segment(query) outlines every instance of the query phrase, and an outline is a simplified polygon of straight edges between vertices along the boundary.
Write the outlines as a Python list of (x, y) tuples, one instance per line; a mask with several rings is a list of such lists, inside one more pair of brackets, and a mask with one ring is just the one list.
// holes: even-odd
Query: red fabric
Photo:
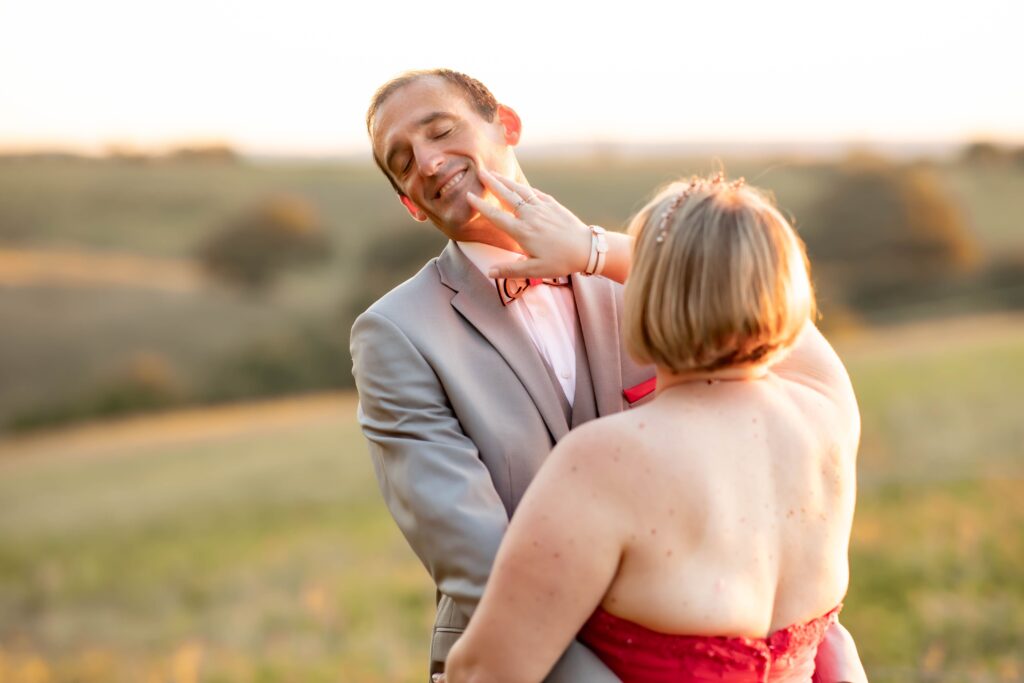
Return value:
[(653, 631), (633, 622), (614, 616), (600, 608), (591, 616), (579, 635), (579, 640), (586, 645), (625, 683), (809, 683), (813, 676), (815, 655), (828, 627), (837, 620), (841, 605), (824, 615), (804, 624), (796, 624), (775, 632), (766, 638), (673, 635)]
[(656, 377), (653, 377), (646, 381), (629, 388), (623, 390), (623, 394), (629, 403), (634, 403), (646, 396), (655, 390), (656, 386)]

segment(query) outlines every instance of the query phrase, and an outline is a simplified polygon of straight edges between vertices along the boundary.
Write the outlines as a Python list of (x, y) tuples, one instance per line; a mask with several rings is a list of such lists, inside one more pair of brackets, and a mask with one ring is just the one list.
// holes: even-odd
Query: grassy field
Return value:
[[(358, 250), (370, 236), (408, 225), (408, 219), (385, 180), (369, 160), (364, 163), (152, 163), (0, 159), (0, 243), (23, 246), (80, 248), (179, 258), (191, 256), (196, 245), (233, 214), (268, 196), (283, 193), (302, 195), (317, 209), (336, 247), (336, 266), (343, 268), (358, 258)], [(773, 192), (782, 208), (794, 215), (798, 223), (810, 221), (812, 205), (837, 171), (836, 163), (794, 159), (705, 157), (671, 158), (588, 158), (567, 161), (539, 159), (523, 162), (532, 183), (558, 198), (586, 221), (619, 228), (659, 185), (681, 176), (725, 169), (731, 177), (745, 176), (748, 181)], [(931, 165), (963, 210), (986, 250), (1024, 247), (1019, 217), (1024, 213), (1024, 168), (1011, 166), (971, 166), (937, 163)]]
[(413, 680), (424, 659), (432, 596), (429, 585), (380, 503), (354, 417), (354, 398), (343, 396), (269, 404), (261, 408), (225, 409), (129, 422), (110, 429), (86, 430), (4, 446), (0, 462), (0, 681), (337, 681), (392, 681)]
[[(282, 349), (298, 358), (309, 355), (293, 337), (303, 329), (337, 347), (342, 357), (353, 310), (365, 295), (367, 246), (384, 235), (401, 237), (433, 229), (412, 223), (372, 163), (300, 164), (240, 164), (0, 159), (0, 322), (0, 431), (23, 422), (44, 422), (67, 410), (64, 404), (93, 405), (103, 402), (108, 386), (120, 384), (141, 357), (157, 359), (166, 369), (170, 393), (192, 402), (208, 399), (210, 378), (250, 350), (262, 363)], [(822, 229), (814, 217), (813, 205), (837, 173), (836, 163), (765, 159), (717, 159), (708, 157), (669, 159), (596, 158), (567, 161), (540, 159), (524, 162), (532, 182), (556, 196), (589, 222), (620, 227), (657, 185), (684, 174), (726, 169), (774, 192), (780, 204), (806, 233)], [(266, 296), (253, 296), (216, 286), (199, 276), (192, 258), (197, 244), (237, 212), (279, 192), (303, 196), (320, 214), (334, 249), (330, 262), (320, 268), (290, 275)], [(963, 210), (986, 256), (1024, 251), (1024, 168), (935, 164), (935, 170)], [(350, 380), (346, 369), (331, 375), (330, 386), (343, 386)], [(298, 360), (282, 357), (280, 363), (293, 368)], [(398, 273), (384, 284), (390, 286), (404, 275)]]
[[(54, 682), (410, 682), (423, 680), (433, 596), (426, 574), (408, 549), (382, 504), (355, 420), (353, 396), (337, 395), (167, 415), (0, 442), (0, 682)], [(859, 500), (851, 553), (852, 582), (842, 619), (855, 635), (873, 682), (1024, 681), (1024, 505), (1024, 424), (1020, 419), (1024, 378), (1024, 317), (971, 318), (880, 330), (835, 340), (853, 375), (864, 418)]]

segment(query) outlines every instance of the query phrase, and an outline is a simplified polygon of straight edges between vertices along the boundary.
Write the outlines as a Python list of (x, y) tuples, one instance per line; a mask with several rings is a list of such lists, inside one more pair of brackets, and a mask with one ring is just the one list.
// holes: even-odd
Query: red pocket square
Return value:
[(623, 394), (627, 401), (632, 404), (643, 398), (655, 390), (656, 386), (656, 376), (634, 386), (623, 390)]

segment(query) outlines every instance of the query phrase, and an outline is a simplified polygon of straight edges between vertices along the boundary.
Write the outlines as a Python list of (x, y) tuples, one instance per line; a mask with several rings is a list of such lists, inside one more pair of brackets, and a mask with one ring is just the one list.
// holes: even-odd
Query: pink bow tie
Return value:
[(570, 280), (568, 276), (562, 276), (555, 278), (522, 278), (498, 279), (494, 281), (496, 285), (500, 299), (503, 305), (507, 305), (520, 296), (528, 287), (541, 284), (555, 286), (570, 286)]

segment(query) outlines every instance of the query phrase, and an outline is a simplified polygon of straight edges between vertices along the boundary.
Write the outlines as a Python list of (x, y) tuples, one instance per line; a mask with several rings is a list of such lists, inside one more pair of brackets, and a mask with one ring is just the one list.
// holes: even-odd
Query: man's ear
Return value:
[(497, 116), (503, 128), (505, 142), (510, 146), (515, 146), (519, 143), (522, 127), (521, 120), (516, 112), (508, 106), (499, 104), (497, 108)]
[(420, 222), (424, 222), (428, 220), (427, 214), (421, 209), (408, 197), (404, 195), (399, 195), (400, 200), (414, 220)]

